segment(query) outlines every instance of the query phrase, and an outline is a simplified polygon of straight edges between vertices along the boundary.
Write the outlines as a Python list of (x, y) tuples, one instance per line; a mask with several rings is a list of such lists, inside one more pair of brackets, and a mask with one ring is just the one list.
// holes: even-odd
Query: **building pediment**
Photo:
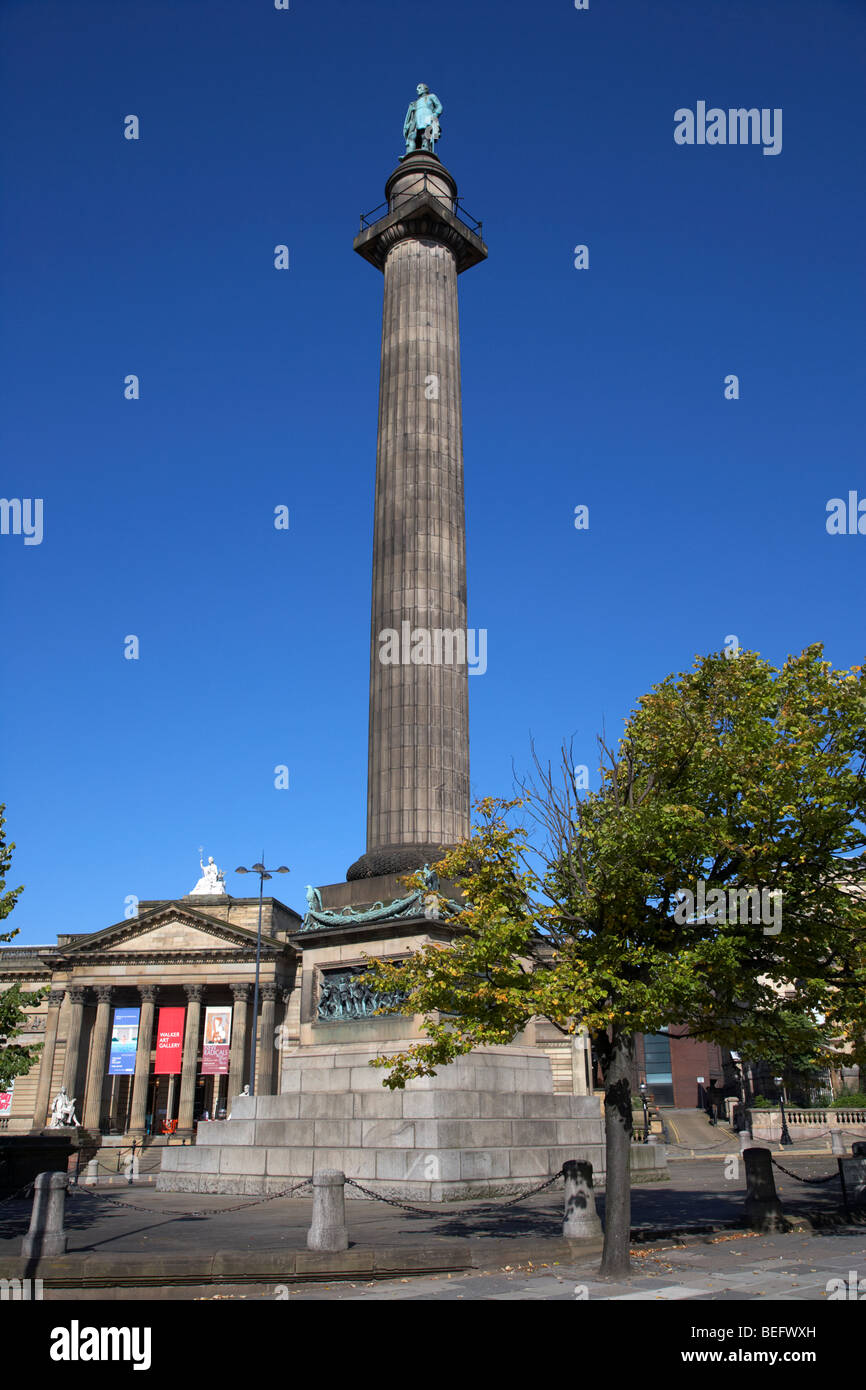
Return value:
[[(94, 957), (167, 956), (179, 954), (185, 957), (221, 953), (229, 955), (247, 954), (256, 950), (256, 931), (232, 925), (186, 906), (171, 905), (128, 919), (85, 937), (76, 940), (58, 951), (58, 955), (68, 960)], [(262, 950), (264, 954), (286, 951), (286, 942), (262, 933)]]

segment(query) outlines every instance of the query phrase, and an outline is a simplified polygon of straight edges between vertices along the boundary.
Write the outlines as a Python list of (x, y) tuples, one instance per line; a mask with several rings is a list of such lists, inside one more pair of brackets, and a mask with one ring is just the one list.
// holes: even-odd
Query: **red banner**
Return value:
[(160, 1007), (158, 1017), (154, 1075), (177, 1074), (182, 1071), (182, 1057), (185, 1011), (183, 1006), (177, 1007)]

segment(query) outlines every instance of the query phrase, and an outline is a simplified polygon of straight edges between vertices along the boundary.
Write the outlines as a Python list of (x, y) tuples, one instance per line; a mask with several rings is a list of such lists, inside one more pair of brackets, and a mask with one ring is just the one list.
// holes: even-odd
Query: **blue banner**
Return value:
[(108, 1075), (134, 1075), (140, 1016), (140, 1008), (114, 1008)]

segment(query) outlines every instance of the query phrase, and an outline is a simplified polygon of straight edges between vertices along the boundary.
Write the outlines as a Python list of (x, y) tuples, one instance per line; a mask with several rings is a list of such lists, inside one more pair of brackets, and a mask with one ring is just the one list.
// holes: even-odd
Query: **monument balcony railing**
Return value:
[(423, 192), (429, 192), (450, 211), (467, 230), (478, 237), (482, 237), (482, 222), (472, 217), (463, 206), (461, 199), (451, 200), (442, 196), (442, 181), (440, 177), (424, 174), (413, 178), (412, 188), (401, 193), (395, 194), (390, 201), (383, 202), (367, 214), (361, 214), (360, 223), (360, 231), (364, 231), (373, 225), (390, 211), (394, 211)]

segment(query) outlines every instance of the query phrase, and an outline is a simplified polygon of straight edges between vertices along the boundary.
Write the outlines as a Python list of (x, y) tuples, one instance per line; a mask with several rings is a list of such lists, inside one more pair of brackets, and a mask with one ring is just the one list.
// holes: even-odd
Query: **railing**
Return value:
[[(805, 1127), (836, 1128), (852, 1124), (866, 1127), (866, 1109), (845, 1107), (825, 1108), (791, 1108), (786, 1106), (785, 1113), (787, 1124)], [(749, 1109), (753, 1129), (763, 1130), (781, 1124), (781, 1111), (779, 1107), (767, 1108), (759, 1107)]]
[[(392, 200), (383, 202), (367, 214), (360, 214), (360, 230), (364, 231), (388, 212), (417, 196), (421, 192), (432, 192), (434, 197), (448, 207), (467, 230), (481, 238), (482, 232), (482, 222), (472, 217), (462, 206), (462, 200), (458, 198), (452, 203), (452, 199), (441, 196), (442, 177), (435, 175), (429, 176), (426, 172), (413, 177), (414, 186), (411, 191), (395, 195)], [(421, 187), (417, 186), (419, 178), (422, 182)], [(432, 179), (432, 183), (428, 185), (428, 177)]]

